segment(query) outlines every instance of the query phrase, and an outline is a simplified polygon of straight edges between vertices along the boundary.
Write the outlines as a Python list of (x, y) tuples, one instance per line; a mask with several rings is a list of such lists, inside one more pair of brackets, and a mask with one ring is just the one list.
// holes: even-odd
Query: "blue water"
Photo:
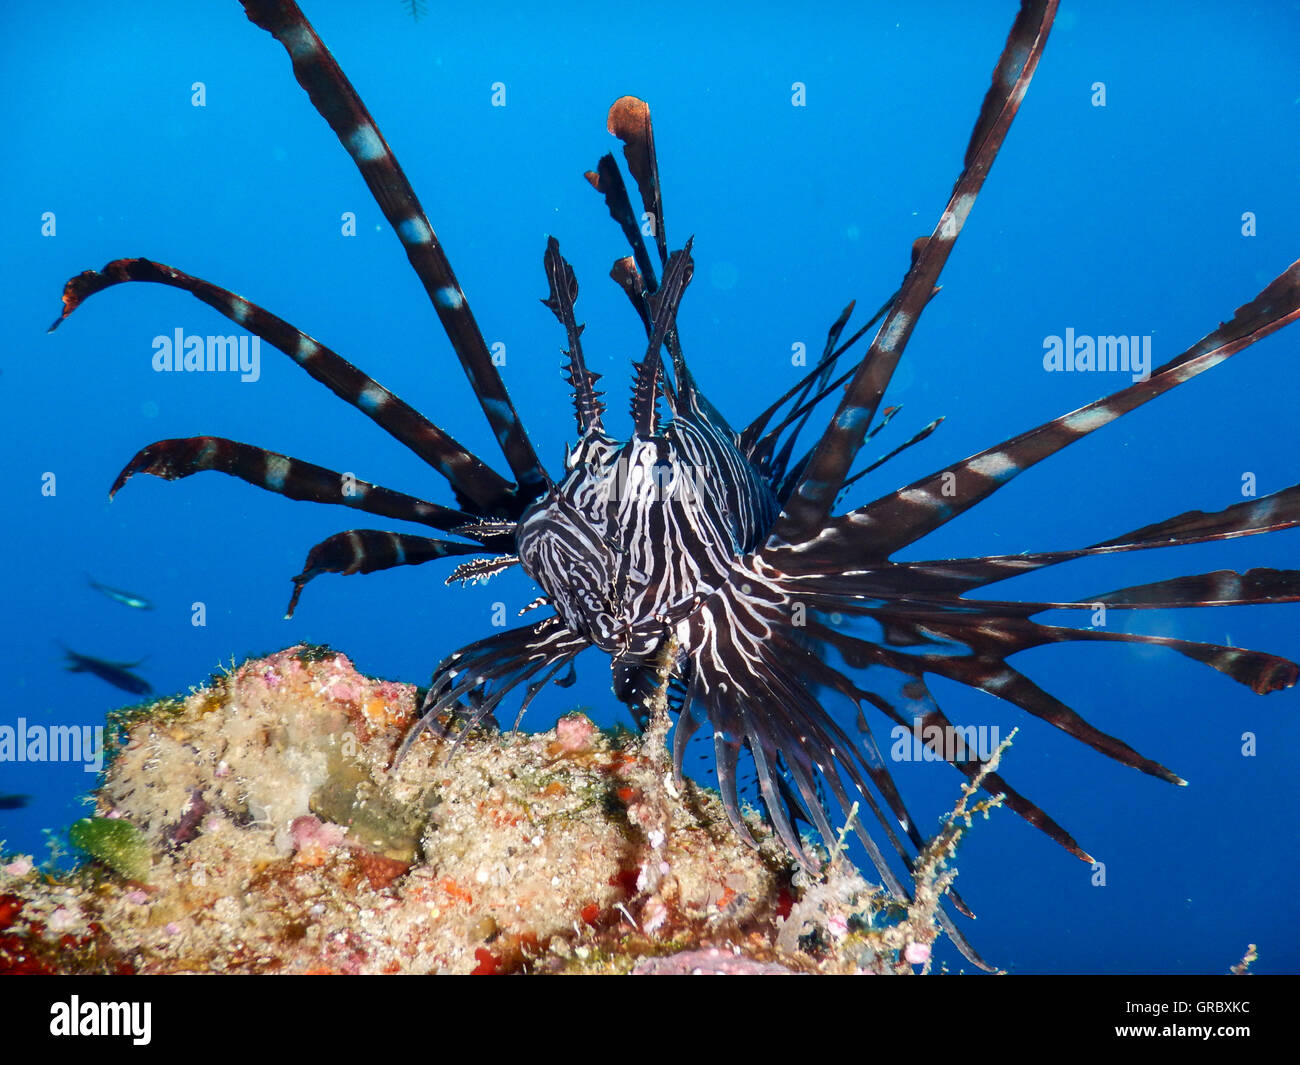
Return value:
[[(134, 284), (98, 295), (50, 337), (64, 279), (122, 256), (146, 255), (238, 291), (337, 349), (493, 462), (494, 445), (430, 306), (353, 165), (292, 78), (284, 51), (231, 4), (185, 5), (141, 0), (125, 9), (80, 1), (0, 15), (0, 85), (11, 102), (0, 192), (7, 344), (0, 358), (6, 484), (2, 635), (7, 669), (0, 723), (93, 724), (127, 698), (97, 679), (63, 672), (58, 643), (111, 659), (148, 658), (140, 670), (160, 692), (186, 689), (230, 661), (308, 640), (344, 649), (365, 672), (424, 683), (439, 658), (491, 629), (494, 602), (514, 612), (537, 593), (518, 572), (471, 590), (444, 588), (445, 565), (313, 582), (293, 622), (280, 617), (308, 547), (338, 530), (384, 521), (275, 497), (214, 473), (174, 484), (139, 476), (110, 506), (106, 488), (137, 448), (161, 438), (208, 434), (242, 439), (446, 503), (451, 493), (414, 457), (267, 346), (255, 384), (226, 375), (154, 373), (154, 336), (232, 332), (229, 322), (177, 290)], [(695, 234), (696, 275), (679, 317), (688, 356), (706, 392), (739, 425), (793, 380), (792, 344), (819, 350), (826, 327), (849, 298), (872, 310), (902, 278), (913, 238), (929, 233), (943, 207), (1015, 5), (845, 5), (814, 14), (764, 3), (740, 20), (691, 4), (603, 6), (600, 14), (473, 4), (414, 23), (397, 0), (309, 4), (308, 13), (369, 106), (418, 190), (489, 341), (506, 344), (505, 376), (539, 451), (554, 471), (574, 425), (558, 370), (563, 333), (542, 305), (544, 237), (554, 233), (580, 276), (586, 351), (621, 416), (642, 334), (621, 293), (603, 276), (625, 246), (581, 172), (617, 145), (603, 128), (609, 102), (635, 92), (653, 104), (670, 244)], [(857, 504), (1129, 383), (1123, 374), (1044, 373), (1043, 338), (1060, 333), (1151, 335), (1156, 365), (1201, 337), (1286, 267), (1300, 250), (1297, 11), (1285, 4), (1190, 13), (1185, 5), (1065, 4), (1024, 106), (900, 368), (892, 399), (905, 409), (867, 452), (872, 459), (940, 414), (948, 419), (933, 437), (859, 485)], [(980, 916), (966, 931), (985, 956), (1018, 972), (1220, 972), (1258, 942), (1260, 973), (1300, 970), (1294, 819), (1297, 692), (1262, 697), (1170, 651), (1078, 645), (1027, 652), (1014, 663), (1090, 719), (1191, 781), (1181, 789), (1123, 768), (992, 698), (935, 682), (936, 693), (955, 722), (1023, 728), (1003, 772), (1105, 863), (1105, 880), (1007, 811), (979, 824), (961, 853), (961, 891)], [(1276, 335), (1046, 462), (906, 554), (918, 558), (1081, 546), (1193, 508), (1214, 510), (1240, 500), (1245, 473), (1266, 494), (1297, 480), (1297, 329)], [(1073, 564), (998, 591), (1064, 600), (1188, 572), (1295, 564), (1300, 531)], [(27, 810), (0, 812), (6, 849), (45, 854), (44, 831), (70, 824), (93, 777), (76, 766), (0, 765), (0, 791), (33, 794)], [(1144, 615), (1134, 628), (1300, 655), (1300, 606)], [(932, 764), (898, 769), (913, 814), (929, 829), (957, 795), (958, 774)], [(604, 661), (582, 659), (579, 687), (538, 700), (525, 725), (542, 728), (574, 704), (611, 707)], [(158, 609), (132, 612), (87, 589), (85, 575), (149, 596)], [(345, 211), (357, 213), (357, 236), (339, 234)], [(792, 107), (792, 83), (806, 84), (806, 107)], [(1257, 236), (1242, 236), (1243, 212), (1255, 213)]]

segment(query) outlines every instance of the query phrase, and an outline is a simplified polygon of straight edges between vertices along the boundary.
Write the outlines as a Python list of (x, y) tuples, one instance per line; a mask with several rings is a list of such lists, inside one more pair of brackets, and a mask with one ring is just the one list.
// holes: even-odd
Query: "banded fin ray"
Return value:
[[(921, 648), (916, 660), (929, 662), (925, 649), (940, 639), (987, 660), (1003, 660), (1018, 652), (1049, 642), (1099, 640), (1165, 646), (1216, 669), (1261, 695), (1292, 686), (1300, 677), (1300, 665), (1272, 654), (1172, 638), (1094, 628), (1065, 628), (1049, 626), (1030, 620), (1033, 615), (1054, 609), (1094, 610), (1107, 596), (1068, 602), (1006, 602), (925, 596), (877, 598), (882, 593), (865, 582), (858, 594), (849, 589), (821, 590), (817, 581), (791, 582), (791, 594), (811, 608), (873, 618), (885, 629), (886, 643)], [(1264, 570), (1246, 577), (1225, 571), (1192, 579), (1213, 578), (1221, 589), (1235, 580), (1240, 586), (1237, 599), (1220, 604), (1197, 597), (1153, 604), (1163, 609), (1299, 601), (1300, 572)], [(855, 646), (862, 665), (876, 661), (897, 664), (886, 650), (876, 659), (871, 644), (832, 630), (818, 630), (819, 638), (838, 647)], [(1122, 602), (1129, 594), (1143, 595), (1147, 586), (1116, 591), (1111, 609), (1135, 609), (1140, 605)], [(1153, 594), (1168, 594), (1158, 581)]]
[(1099, 629), (1080, 629), (1047, 625), (1031, 622), (1017, 649), (1049, 643), (1089, 641), (1129, 643), (1166, 647), (1215, 670), (1261, 695), (1291, 687), (1300, 679), (1300, 666), (1286, 658), (1266, 652), (1170, 637)]
[(1300, 526), (1300, 483), (1264, 496), (1231, 505), (1219, 511), (1209, 512), (1193, 510), (1122, 535), (1099, 544), (1097, 548), (1116, 547), (1139, 542), (1146, 546), (1178, 545), (1228, 539)]
[(134, 474), (144, 473), (167, 480), (182, 479), (207, 470), (223, 473), (290, 499), (341, 505), (387, 517), (450, 531), (472, 521), (472, 515), (432, 503), (283, 454), (220, 437), (195, 437), (157, 441), (140, 450), (118, 475), (110, 491), (110, 500)]
[(1024, 0), (995, 69), (992, 85), (986, 94), (962, 172), (934, 231), (921, 248), (900, 289), (900, 293), (858, 368), (774, 527), (769, 544), (800, 543), (815, 535), (827, 520), (919, 316), (935, 292), (936, 283), (1015, 116), (1041, 56), (1057, 6), (1056, 0)]
[(62, 313), (49, 328), (52, 332), (92, 295), (121, 283), (144, 282), (164, 284), (189, 293), (290, 357), (312, 377), (361, 412), (448, 480), (459, 501), (484, 514), (497, 514), (508, 508), (511, 484), (428, 419), (334, 351), (263, 308), (223, 288), (162, 263), (138, 258), (114, 260), (100, 271), (86, 270), (64, 284)]
[[(888, 311), (899, 295), (896, 291), (863, 326), (858, 328), (850, 338), (829, 353), (822, 364), (814, 367), (770, 407), (759, 415), (741, 434), (739, 445), (756, 465), (776, 466), (771, 457), (780, 434), (797, 420), (812, 412), (821, 402), (844, 386), (856, 372), (856, 367), (851, 367), (833, 379), (828, 379), (840, 357), (852, 348)], [(778, 425), (765, 432), (766, 426), (779, 409), (792, 399), (798, 393), (800, 397)], [(882, 421), (869, 428), (864, 440), (873, 437), (900, 407), (886, 407)], [(806, 386), (814, 380), (819, 387), (810, 397)], [(774, 476), (784, 476), (787, 470), (783, 466), (773, 469)], [(830, 327), (838, 340), (838, 320)], [(794, 436), (798, 436), (807, 422), (804, 418)]]
[(847, 489), (863, 477), (877, 469), (904, 451), (928, 438), (942, 423), (946, 419), (939, 417), (929, 423), (907, 440), (845, 480), (843, 489)]
[[(784, 478), (803, 430), (821, 399), (835, 389), (839, 383), (831, 384), (829, 379), (838, 357), (835, 347), (854, 305), (850, 303), (829, 329), (821, 360), (815, 374), (808, 377), (806, 384), (795, 401), (791, 412), (754, 447), (755, 456), (761, 461), (765, 458), (775, 480)], [(780, 433), (788, 429), (790, 433), (779, 450), (770, 455)]]
[(1157, 761), (1144, 756), (1122, 740), (1095, 727), (1076, 711), (1004, 661), (936, 655), (923, 656), (927, 671), (987, 692), (1058, 728), (1074, 739), (1125, 765), (1176, 784), (1185, 784), (1182, 778)]
[(519, 486), (511, 517), (516, 515), (550, 483), (527, 435), (449, 261), (415, 193), (396, 158), (362, 100), (294, 0), (240, 0), (250, 20), (277, 39), (289, 55), (296, 80), (352, 158), (381, 211), (398, 236), (415, 273), (425, 289)]
[(1073, 738), (1124, 764), (1175, 783), (1181, 783), (1181, 779), (1159, 763), (1143, 756), (1121, 740), (1096, 728), (1079, 714), (998, 657), (991, 655), (954, 655), (928, 651), (907, 654), (853, 637), (819, 623), (809, 626), (809, 632), (849, 657), (885, 665), (901, 672), (932, 673), (994, 695), (1055, 726)]
[(1020, 473), (1072, 443), (1216, 365), (1300, 317), (1300, 260), (1292, 264), (1252, 301), (1239, 308), (1235, 317), (1143, 380), (960, 461), (831, 522), (859, 526), (872, 552), (884, 557), (926, 535), (989, 496)]
[(356, 529), (335, 534), (311, 548), (301, 572), (292, 579), (295, 587), (284, 616), (292, 619), (305, 585), (321, 573), (338, 573), (343, 575), (366, 574), (403, 565), (415, 565), (451, 555), (480, 553), (485, 549), (480, 545), (371, 529)]
[(1131, 586), (1097, 596), (1090, 601), (1113, 607), (1133, 609), (1160, 609), (1190, 607), (1229, 606), (1300, 601), (1300, 570), (1282, 570), (1258, 567), (1241, 574), (1228, 569)]
[(1031, 615), (1062, 607), (1089, 608), (1094, 604), (1003, 603), (980, 601), (981, 611), (969, 613), (928, 610), (909, 615), (902, 611), (889, 612), (891, 626), (932, 634), (916, 642), (923, 648), (936, 634), (969, 649), (972, 657), (1002, 661), (1014, 654), (1049, 643), (1074, 642), (1113, 642), (1165, 647), (1216, 670), (1261, 695), (1293, 686), (1300, 677), (1300, 665), (1274, 654), (1178, 638), (1093, 627), (1080, 628), (1050, 625), (1031, 620)]
[[(879, 591), (890, 588), (904, 595), (963, 592), (1076, 559), (1130, 551), (1199, 544), (1300, 527), (1300, 484), (1213, 512), (1194, 510), (1081, 549), (966, 558), (900, 562), (891, 564), (892, 576), (883, 569), (872, 572)], [(1177, 605), (1196, 606), (1196, 602), (1184, 602)], [(1080, 604), (1093, 601), (1081, 597)]]

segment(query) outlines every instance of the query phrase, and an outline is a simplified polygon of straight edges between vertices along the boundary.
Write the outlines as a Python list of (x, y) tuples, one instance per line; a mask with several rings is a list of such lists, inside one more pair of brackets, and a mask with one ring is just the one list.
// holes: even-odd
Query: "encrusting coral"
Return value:
[(759, 852), (737, 840), (715, 794), (688, 781), (680, 790), (666, 773), (661, 730), (651, 729), (650, 740), (602, 733), (580, 712), (537, 734), (476, 731), (449, 758), (450, 740), (423, 737), (395, 769), (392, 755), (417, 714), (415, 687), (362, 677), (343, 654), (302, 645), (243, 665), (186, 698), (165, 700), (120, 719), (121, 742), (94, 797), (97, 810), (69, 833), (90, 859), (71, 874), (44, 873), (23, 856), (0, 859), (0, 972), (504, 973), (509, 972), (911, 972), (929, 970), (937, 903), (952, 874), (944, 865), (965, 825), (954, 819), (920, 863), (916, 905), (890, 904), (841, 859), (821, 880), (791, 869), (788, 854), (756, 815), (749, 815)]

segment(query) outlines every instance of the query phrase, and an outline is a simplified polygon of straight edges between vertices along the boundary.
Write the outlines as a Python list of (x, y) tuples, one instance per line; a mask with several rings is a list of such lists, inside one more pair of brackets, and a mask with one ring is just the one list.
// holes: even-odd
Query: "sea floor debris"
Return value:
[(95, 812), (69, 833), (88, 859), (70, 874), (45, 871), (21, 854), (0, 857), (0, 972), (224, 973), (330, 973), (925, 972), (938, 929), (933, 910), (953, 873), (945, 864), (965, 825), (955, 818), (919, 877), (916, 905), (893, 905), (842, 859), (820, 880), (798, 870), (757, 814), (747, 815), (761, 848), (754, 852), (732, 833), (716, 794), (689, 781), (679, 791), (665, 775), (662, 755), (633, 734), (605, 734), (578, 712), (537, 734), (474, 731), (449, 759), (450, 741), (423, 737), (396, 770), (389, 765), (418, 708), (414, 686), (363, 677), (345, 656), (325, 648), (299, 646), (243, 664), (184, 698), (163, 699), (113, 719), (121, 741), (94, 796)]

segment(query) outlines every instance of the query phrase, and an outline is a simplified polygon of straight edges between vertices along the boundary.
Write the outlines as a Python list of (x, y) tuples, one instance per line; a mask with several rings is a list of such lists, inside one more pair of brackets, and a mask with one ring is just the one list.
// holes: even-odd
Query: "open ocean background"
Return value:
[[(0, 17), (0, 87), (8, 101), (7, 165), (0, 171), (0, 282), (6, 327), (0, 366), (5, 498), (0, 724), (94, 724), (130, 698), (88, 675), (63, 672), (59, 642), (89, 655), (134, 661), (159, 693), (185, 690), (234, 660), (308, 640), (340, 648), (365, 672), (423, 684), (440, 658), (489, 632), (494, 602), (514, 613), (538, 593), (518, 571), (476, 589), (444, 588), (445, 563), (311, 583), (292, 622), (281, 615), (308, 548), (337, 530), (385, 524), (338, 508), (293, 503), (216, 474), (172, 484), (140, 476), (109, 505), (111, 480), (138, 448), (162, 438), (210, 434), (251, 442), (440, 502), (452, 501), (438, 476), (265, 344), (260, 379), (152, 372), (155, 335), (233, 333), (233, 324), (176, 289), (124, 285), (96, 297), (50, 337), (65, 279), (119, 257), (145, 255), (232, 289), (328, 343), (493, 463), (493, 441), (426, 298), (347, 155), (294, 80), (284, 50), (231, 3), (6, 5)], [(706, 393), (739, 426), (793, 381), (792, 344), (819, 351), (829, 322), (855, 297), (861, 322), (898, 284), (915, 238), (930, 233), (946, 200), (1016, 4), (751, 5), (742, 19), (706, 5), (460, 5), (413, 20), (399, 1), (315, 2), (305, 9), (366, 102), (421, 197), (489, 343), (506, 344), (506, 380), (538, 450), (554, 472), (575, 426), (558, 368), (564, 333), (541, 304), (545, 237), (554, 233), (578, 273), (585, 348), (624, 429), (631, 360), (645, 349), (640, 326), (606, 272), (626, 245), (581, 173), (619, 145), (603, 128), (611, 100), (630, 92), (652, 103), (670, 246), (695, 235), (696, 274), (679, 319), (686, 353)], [(1157, 366), (1212, 329), (1300, 255), (1300, 6), (1281, 0), (1254, 5), (1065, 3), (1032, 86), (887, 397), (904, 410), (862, 455), (869, 461), (943, 414), (937, 434), (856, 486), (854, 505), (1128, 384), (1127, 375), (1043, 372), (1043, 338), (1053, 334), (1150, 334)], [(1105, 863), (1105, 881), (1008, 811), (977, 824), (960, 853), (960, 889), (980, 918), (962, 927), (986, 958), (1015, 972), (1223, 972), (1257, 942), (1260, 973), (1300, 971), (1296, 833), (1300, 693), (1261, 696), (1174, 653), (1110, 644), (1029, 651), (1013, 663), (1091, 720), (1190, 780), (1180, 789), (1124, 768), (988, 696), (933, 682), (954, 722), (1022, 729), (1002, 771)], [(1264, 495), (1300, 480), (1300, 327), (1291, 327), (1045, 462), (903, 556), (917, 558), (1077, 547), (1192, 509), (1216, 510), (1240, 500), (1246, 472)], [(1296, 564), (1300, 531), (1090, 561), (997, 587), (998, 594), (1067, 599), (1186, 573)], [(4, 850), (46, 855), (45, 833), (75, 821), (94, 778), (75, 765), (0, 764), (0, 792), (32, 794), (28, 808), (0, 811)], [(1111, 624), (1300, 656), (1300, 605), (1119, 616)], [(539, 729), (579, 704), (603, 721), (628, 720), (609, 695), (607, 660), (580, 658), (578, 687), (539, 697), (524, 724)], [(914, 815), (930, 831), (957, 797), (959, 774), (933, 764), (899, 766), (896, 777)], [(85, 574), (152, 599), (155, 611), (132, 611), (88, 589)], [(807, 107), (791, 106), (792, 83), (806, 83)], [(358, 235), (340, 235), (345, 211), (356, 212)], [(207, 626), (190, 625), (193, 603), (206, 603)], [(1242, 236), (1242, 213), (1255, 212), (1257, 236)], [(1106, 107), (1092, 107), (1093, 83), (1105, 82)], [(43, 213), (55, 212), (56, 236), (41, 236)], [(41, 495), (44, 473), (57, 475), (57, 496)], [(193, 83), (205, 84), (206, 107), (191, 106)]]

